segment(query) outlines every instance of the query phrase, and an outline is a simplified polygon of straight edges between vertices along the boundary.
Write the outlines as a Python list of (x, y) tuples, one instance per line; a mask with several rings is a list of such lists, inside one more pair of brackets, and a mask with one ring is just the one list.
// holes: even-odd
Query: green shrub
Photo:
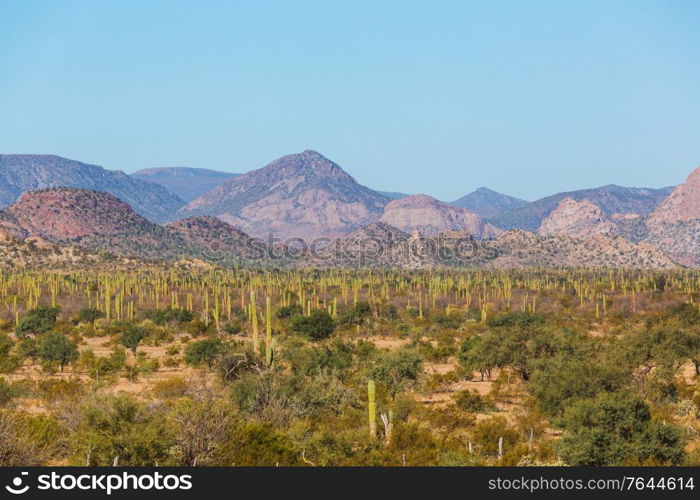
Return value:
[(225, 323), (222, 327), (222, 331), (227, 334), (234, 335), (239, 333), (243, 330), (240, 324), (236, 322), (228, 322), (230, 323)]
[(52, 307), (43, 306), (30, 310), (27, 314), (24, 319), (20, 322), (15, 331), (18, 336), (24, 336), (28, 334), (39, 334), (47, 332), (53, 329), (60, 309)]
[(143, 339), (147, 337), (148, 332), (145, 328), (141, 327), (130, 327), (127, 331), (123, 333), (119, 339), (119, 343), (126, 348), (131, 350), (134, 355), (136, 355), (136, 351), (138, 346)]
[(185, 348), (184, 359), (186, 363), (196, 366), (208, 365), (211, 368), (224, 351), (224, 345), (220, 339), (212, 338), (205, 339), (189, 343)]
[(455, 401), (457, 407), (465, 411), (479, 413), (490, 411), (493, 409), (493, 405), (477, 392), (473, 390), (466, 389), (457, 394)]
[(679, 428), (671, 424), (653, 420), (648, 405), (638, 396), (625, 392), (602, 393), (593, 398), (579, 401), (568, 407), (559, 423), (568, 432), (560, 442), (559, 449), (560, 455), (568, 464), (578, 466), (596, 466), (634, 464), (668, 465), (681, 463), (684, 457), (684, 438)]
[(392, 396), (405, 389), (409, 384), (417, 379), (422, 369), (422, 360), (419, 354), (413, 350), (405, 349), (401, 349), (396, 351), (384, 354), (375, 364), (371, 371), (371, 378), (386, 386)]
[(155, 396), (162, 399), (168, 399), (184, 397), (188, 390), (188, 384), (182, 377), (172, 377), (156, 382), (153, 386), (152, 391)]
[(97, 319), (105, 318), (105, 313), (98, 309), (94, 308), (84, 308), (79, 311), (76, 317), (76, 321), (79, 323), (88, 323), (93, 324)]
[(287, 319), (292, 317), (296, 315), (302, 315), (303, 311), (301, 306), (297, 304), (292, 304), (294, 305), (283, 306), (279, 308), (276, 312), (277, 318), (282, 319)]
[(145, 315), (147, 319), (152, 320), (156, 325), (175, 324), (180, 324), (189, 322), (194, 319), (192, 312), (184, 309), (179, 309), (168, 308), (164, 309), (160, 309), (147, 311)]
[(313, 310), (310, 316), (295, 316), (291, 322), (291, 328), (293, 331), (307, 335), (310, 339), (317, 342), (327, 338), (335, 331), (335, 324), (330, 314), (324, 310)]

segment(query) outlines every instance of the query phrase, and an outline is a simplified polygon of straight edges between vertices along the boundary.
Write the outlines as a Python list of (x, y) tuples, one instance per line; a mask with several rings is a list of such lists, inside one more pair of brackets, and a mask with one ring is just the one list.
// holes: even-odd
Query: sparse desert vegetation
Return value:
[(700, 463), (698, 407), (700, 403), (700, 272), (688, 270), (647, 271), (565, 269), (389, 271), (312, 270), (261, 270), (114, 262), (110, 268), (5, 271), (0, 274), (0, 465), (371, 465), (659, 465)]

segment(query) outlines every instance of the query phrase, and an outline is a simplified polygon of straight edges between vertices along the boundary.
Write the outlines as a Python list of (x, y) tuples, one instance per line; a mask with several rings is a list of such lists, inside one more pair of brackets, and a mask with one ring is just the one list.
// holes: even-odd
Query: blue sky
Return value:
[(145, 167), (183, 165), (241, 172), (257, 168), (282, 155), (312, 148), (337, 162), (361, 182), (376, 189), (426, 193), (451, 201), (482, 185), (530, 200), (555, 192), (612, 183), (656, 187), (680, 183), (700, 161), (700, 1), (428, 1), (279, 1), (60, 1), (0, 0), (0, 153), (50, 153), (129, 172)]

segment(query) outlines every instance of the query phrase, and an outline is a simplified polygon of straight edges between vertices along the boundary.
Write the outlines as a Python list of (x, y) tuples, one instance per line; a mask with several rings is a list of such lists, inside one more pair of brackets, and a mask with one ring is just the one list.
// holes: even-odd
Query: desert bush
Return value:
[(136, 357), (136, 352), (138, 347), (142, 340), (148, 336), (148, 332), (145, 327), (140, 327), (134, 326), (125, 331), (119, 338), (119, 343), (131, 351)]
[(42, 306), (29, 311), (16, 328), (15, 333), (19, 336), (25, 336), (28, 334), (38, 334), (47, 332), (53, 329), (56, 322), (59, 311), (59, 308)]
[(569, 464), (574, 465), (597, 466), (619, 464), (680, 464), (684, 457), (684, 439), (680, 430), (674, 425), (653, 420), (648, 405), (639, 397), (627, 392), (603, 393), (593, 398), (579, 401), (567, 409), (559, 423), (568, 432), (561, 441), (559, 449), (562, 458)]
[(145, 313), (146, 318), (161, 326), (168, 324), (180, 324), (192, 321), (194, 318), (193, 314), (189, 311), (185, 309), (179, 309), (168, 308), (164, 309), (160, 309), (150, 310)]
[(293, 318), (290, 326), (293, 331), (307, 335), (312, 340), (317, 342), (327, 338), (335, 331), (335, 324), (332, 318), (328, 312), (324, 310), (313, 310), (310, 316), (304, 316), (298, 315)]
[(294, 305), (283, 306), (277, 309), (276, 313), (276, 317), (280, 319), (286, 319), (290, 318), (294, 316), (304, 314), (301, 306), (297, 304), (292, 304)]
[(21, 467), (43, 465), (50, 455), (49, 449), (33, 431), (29, 420), (7, 411), (0, 411), (0, 467)]
[(224, 351), (224, 344), (220, 339), (212, 338), (208, 338), (202, 340), (189, 343), (185, 348), (184, 359), (186, 363), (196, 366), (201, 366), (206, 365), (212, 368)]
[(166, 463), (169, 458), (169, 450), (173, 442), (173, 437), (165, 421), (165, 415), (160, 408), (149, 407), (127, 396), (117, 396), (98, 399), (84, 408), (81, 421), (76, 430), (70, 437), (70, 447), (73, 463), (92, 466), (109, 466), (115, 463), (126, 466), (152, 466)]
[(494, 405), (489, 400), (473, 390), (465, 389), (457, 394), (455, 398), (455, 403), (458, 408), (465, 411), (479, 413), (484, 413), (495, 409)]
[(476, 423), (473, 433), (473, 438), (480, 452), (488, 457), (496, 457), (498, 454), (498, 447), (499, 439), (503, 438), (503, 449), (504, 453), (511, 451), (519, 441), (519, 434), (517, 430), (509, 425), (505, 417), (499, 416), (494, 416)]
[(86, 393), (86, 386), (79, 378), (63, 379), (48, 378), (38, 382), (38, 389), (41, 397), (50, 403), (61, 401), (77, 401), (84, 397)]
[(402, 349), (385, 354), (378, 359), (371, 370), (371, 378), (387, 387), (392, 397), (399, 392), (404, 390), (417, 380), (422, 368), (422, 359), (416, 351), (411, 349)]
[(186, 380), (180, 377), (168, 377), (170, 378), (153, 383), (152, 392), (155, 397), (162, 399), (168, 399), (179, 398), (185, 396), (189, 388), (189, 386)]
[(289, 363), (291, 370), (295, 373), (305, 375), (313, 375), (328, 371), (341, 373), (350, 368), (353, 362), (354, 348), (351, 344), (338, 339), (319, 345), (310, 345), (300, 339), (292, 338), (284, 344), (281, 359)]
[(77, 323), (88, 323), (93, 324), (97, 320), (105, 317), (105, 313), (98, 309), (94, 308), (82, 308), (78, 313), (75, 319)]
[(361, 325), (365, 320), (371, 316), (372, 312), (370, 304), (367, 302), (359, 302), (353, 307), (342, 312), (338, 317), (338, 323), (342, 325)]
[(229, 323), (225, 323), (222, 327), (222, 331), (230, 335), (234, 335), (240, 333), (242, 330), (240, 323), (234, 322), (227, 322)]

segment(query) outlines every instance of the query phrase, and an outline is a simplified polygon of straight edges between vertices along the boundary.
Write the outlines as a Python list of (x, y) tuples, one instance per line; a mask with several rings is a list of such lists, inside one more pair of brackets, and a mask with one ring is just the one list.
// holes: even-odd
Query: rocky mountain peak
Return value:
[(247, 173), (226, 182), (210, 192), (194, 200), (178, 212), (179, 216), (213, 215), (241, 228), (249, 234), (262, 237), (272, 236), (285, 238), (294, 237), (311, 238), (346, 233), (377, 220), (389, 198), (361, 185), (338, 165), (316, 151), (307, 150), (300, 153), (283, 156), (264, 167)]
[(580, 201), (567, 197), (560, 202), (557, 207), (543, 220), (538, 233), (545, 236), (557, 234), (563, 234), (578, 238), (584, 238), (598, 234), (617, 234), (618, 230), (617, 225), (596, 205), (585, 199)]
[(500, 231), (492, 226), (485, 224), (481, 218), (469, 210), (442, 202), (423, 194), (419, 194), (391, 201), (386, 206), (380, 221), (390, 224), (406, 232), (411, 233), (417, 231), (426, 236), (432, 236), (442, 232), (453, 231), (465, 231), (477, 238), (488, 238), (496, 236)]
[(519, 208), (527, 204), (525, 200), (502, 194), (485, 187), (479, 187), (478, 189), (459, 199), (452, 202), (453, 205), (462, 207), (472, 211), (482, 217), (488, 218), (496, 216), (505, 212)]
[(684, 184), (676, 187), (670, 195), (663, 201), (658, 206), (649, 216), (647, 220), (648, 224), (653, 225), (682, 222), (700, 219), (700, 168), (697, 168), (689, 175)]

